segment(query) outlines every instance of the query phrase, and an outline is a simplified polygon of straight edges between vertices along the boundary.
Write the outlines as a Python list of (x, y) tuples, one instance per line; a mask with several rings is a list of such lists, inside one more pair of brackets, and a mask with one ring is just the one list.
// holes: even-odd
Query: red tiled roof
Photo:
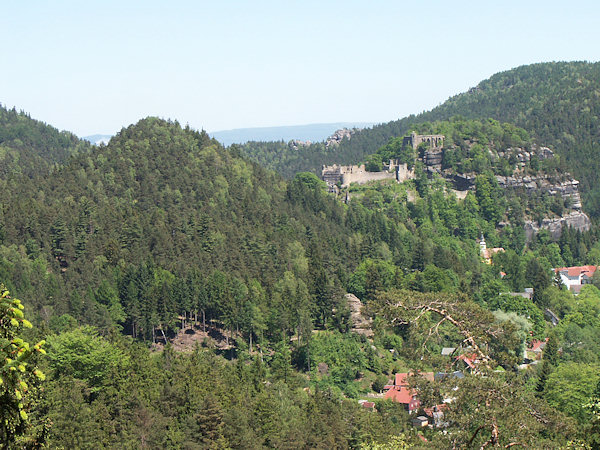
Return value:
[(545, 345), (548, 340), (548, 338), (547, 337), (544, 341), (535, 339), (531, 342), (531, 346), (530, 349), (535, 352), (536, 351), (541, 351), (542, 349)]
[(395, 375), (395, 379), (394, 384), (397, 386), (405, 386), (408, 384), (407, 381), (406, 381), (409, 375), (408, 373), (396, 373)]
[(432, 417), (433, 417), (434, 408), (437, 407), (437, 411), (441, 411), (447, 409), (447, 404), (437, 404), (439, 405), (435, 405), (435, 407), (427, 408), (423, 408), (424, 411), (427, 416)]
[(363, 402), (362, 405), (365, 408), (371, 408), (371, 409), (375, 407), (375, 403), (373, 402), (365, 401), (367, 402)]
[(499, 248), (489, 248), (484, 250), (483, 253), (483, 257), (486, 259), (491, 259), (492, 256), (497, 253), (506, 251), (501, 247)]
[(466, 354), (459, 355), (456, 359), (457, 360), (463, 360), (471, 369), (475, 368), (474, 362), (475, 363), (477, 359), (477, 353), (473, 353), (468, 355)]
[(420, 375), (427, 380), (432, 382), (436, 380), (435, 379), (434, 372), (420, 372), (419, 375)]
[(413, 399), (413, 393), (408, 389), (404, 387), (395, 388), (388, 390), (385, 394), (384, 398), (390, 399), (399, 403), (406, 404), (410, 404)]
[(397, 402), (406, 406), (409, 412), (415, 410), (420, 406), (420, 402), (416, 396), (414, 392), (405, 387), (396, 387), (386, 392), (384, 398)]
[(587, 266), (582, 266), (564, 267), (555, 269), (556, 273), (567, 272), (567, 276), (572, 277), (578, 277), (584, 274), (590, 277), (593, 275), (597, 268), (597, 266), (591, 265), (585, 265)]

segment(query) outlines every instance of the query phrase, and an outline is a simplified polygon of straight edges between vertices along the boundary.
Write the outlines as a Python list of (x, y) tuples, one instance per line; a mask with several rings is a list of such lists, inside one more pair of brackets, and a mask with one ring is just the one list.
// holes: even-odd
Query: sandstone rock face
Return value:
[(364, 316), (362, 310), (363, 305), (361, 301), (354, 295), (349, 293), (345, 295), (346, 299), (351, 312), (352, 331), (369, 337), (373, 336), (373, 332), (371, 328), (372, 319)]
[(541, 226), (536, 222), (527, 221), (524, 226), (527, 241), (531, 241), (534, 235), (541, 229), (548, 229), (553, 239), (559, 239), (563, 227), (571, 227), (580, 231), (585, 231), (589, 230), (591, 226), (591, 222), (588, 216), (584, 213), (580, 211), (574, 211), (569, 214), (560, 218), (543, 220)]
[(296, 139), (292, 140), (288, 142), (288, 147), (293, 150), (297, 150), (301, 147), (309, 146), (312, 142), (310, 140), (304, 141)]
[(345, 138), (350, 139), (353, 134), (360, 129), (350, 129), (344, 128), (339, 130), (335, 131), (335, 133), (327, 139), (325, 143), (326, 147), (333, 146), (337, 146)]
[(565, 174), (562, 180), (557, 180), (547, 176), (526, 176), (522, 177), (512, 176), (507, 177), (501, 176), (496, 176), (499, 186), (505, 189), (509, 188), (516, 189), (523, 188), (528, 195), (534, 192), (546, 192), (551, 195), (560, 195), (564, 198), (571, 198), (571, 209), (581, 211), (581, 200), (578, 188), (580, 182), (572, 178), (569, 174)]
[[(579, 181), (574, 179), (568, 174), (564, 174), (560, 180), (545, 175), (541, 176), (496, 176), (499, 186), (504, 189), (522, 189), (529, 195), (539, 192), (545, 192), (552, 196), (561, 195), (563, 199), (570, 198), (570, 209), (577, 211), (581, 211), (581, 197), (578, 189), (579, 185)], [(453, 184), (456, 189), (461, 191), (470, 190), (474, 188), (476, 178), (474, 174), (455, 174), (448, 178)]]
[(423, 160), (426, 166), (433, 166), (437, 167), (441, 169), (443, 155), (442, 151), (436, 150), (428, 150), (430, 151), (426, 151), (424, 155)]

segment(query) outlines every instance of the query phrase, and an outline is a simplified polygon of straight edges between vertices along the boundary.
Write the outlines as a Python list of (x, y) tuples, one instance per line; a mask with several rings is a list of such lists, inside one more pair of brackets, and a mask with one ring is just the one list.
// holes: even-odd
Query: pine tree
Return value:
[(551, 364), (547, 361), (543, 361), (540, 371), (537, 385), (536, 386), (536, 394), (539, 398), (542, 396), (545, 390), (548, 377), (552, 372), (552, 368)]
[(543, 354), (543, 359), (550, 365), (554, 367), (558, 366), (558, 341), (555, 335), (551, 334), (548, 339)]
[(213, 394), (208, 394), (204, 400), (200, 409), (194, 417), (197, 427), (197, 432), (199, 436), (199, 440), (202, 444), (204, 448), (216, 449), (221, 448), (227, 448), (226, 441), (223, 435), (223, 413), (221, 405)]

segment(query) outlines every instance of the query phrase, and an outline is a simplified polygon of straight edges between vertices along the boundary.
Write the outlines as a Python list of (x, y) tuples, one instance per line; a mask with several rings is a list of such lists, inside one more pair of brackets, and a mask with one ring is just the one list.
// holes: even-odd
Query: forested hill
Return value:
[(600, 188), (598, 184), (600, 141), (600, 63), (566, 62), (528, 65), (494, 75), (466, 93), (453, 97), (418, 120), (440, 120), (456, 115), (472, 118), (492, 117), (501, 121), (508, 121), (528, 130), (538, 141), (550, 146), (566, 159), (575, 177), (580, 180), (586, 209), (595, 215), (600, 214)]
[[(333, 277), (347, 250), (346, 230), (341, 223), (341, 205), (327, 196), (316, 177), (289, 183), (276, 174), (231, 153), (207, 135), (155, 118), (148, 118), (123, 130), (105, 147), (99, 147), (93, 153), (77, 156), (51, 176), (17, 184), (0, 181), (3, 193), (0, 235), (4, 244), (5, 257), (13, 261), (21, 260), (28, 268), (24, 277), (21, 264), (5, 266), (0, 275), (10, 288), (41, 303), (33, 305), (38, 312), (44, 306), (55, 314), (70, 313), (82, 322), (108, 326), (121, 322), (127, 332), (150, 338), (156, 325), (168, 329), (177, 322), (178, 314), (197, 305), (189, 305), (171, 288), (175, 282), (203, 282), (213, 273), (218, 289), (236, 289), (245, 297), (248, 284), (271, 290), (290, 271), (287, 282), (309, 286), (313, 277)], [(207, 313), (224, 320), (225, 304), (219, 299)], [(37, 290), (49, 276), (53, 281), (53, 294)], [(310, 275), (304, 254), (311, 248), (316, 249)], [(230, 325), (240, 326), (240, 311), (229, 310)], [(132, 294), (127, 286), (134, 281), (145, 289)], [(153, 289), (141, 279), (148, 276), (157, 279)], [(40, 263), (30, 267), (28, 260)]]
[(91, 144), (80, 139), (72, 133), (64, 131), (61, 132), (55, 128), (40, 121), (32, 119), (29, 115), (23, 112), (19, 112), (15, 109), (8, 109), (0, 105), (0, 177), (5, 177), (12, 174), (22, 174), (29, 177), (39, 174), (45, 173), (56, 164), (64, 163), (71, 156), (80, 152), (89, 150)]
[(468, 118), (479, 119), (493, 118), (502, 122), (510, 122), (528, 131), (536, 142), (550, 146), (566, 159), (575, 178), (579, 179), (584, 197), (584, 209), (594, 215), (600, 214), (600, 189), (596, 181), (600, 166), (600, 161), (596, 156), (600, 150), (600, 63), (574, 62), (555, 62), (527, 65), (496, 74), (465, 93), (453, 97), (431, 111), (401, 119), (360, 131), (349, 140), (342, 141), (338, 147), (325, 148), (321, 143), (294, 150), (281, 143), (248, 143), (243, 149), (248, 155), (287, 176), (293, 176), (294, 171), (307, 170), (317, 172), (322, 164), (339, 163), (356, 163), (386, 144), (391, 137), (399, 136), (409, 131), (414, 124), (431, 121), (446, 120), (458, 115)]

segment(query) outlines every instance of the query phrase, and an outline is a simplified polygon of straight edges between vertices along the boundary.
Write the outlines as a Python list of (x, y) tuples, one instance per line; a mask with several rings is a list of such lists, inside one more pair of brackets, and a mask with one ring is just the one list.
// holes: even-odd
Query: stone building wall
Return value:
[(334, 190), (335, 185), (340, 184), (343, 188), (348, 186), (352, 183), (364, 184), (373, 181), (377, 181), (391, 179), (401, 182), (414, 178), (414, 170), (409, 170), (406, 164), (398, 164), (394, 161), (390, 161), (381, 172), (367, 172), (364, 164), (359, 166), (355, 165), (343, 166), (334, 165), (332, 166), (323, 166), (322, 171), (322, 178), (328, 185), (330, 191)]
[(416, 150), (420, 143), (428, 143), (430, 149), (440, 148), (443, 147), (443, 144), (445, 136), (443, 135), (418, 135), (414, 132), (409, 136), (403, 137), (403, 145), (410, 145)]
[(358, 166), (348, 166), (349, 170), (342, 175), (342, 187), (346, 187), (353, 183), (364, 184), (371, 181), (376, 181), (390, 179), (396, 179), (395, 171), (367, 172), (364, 165)]

